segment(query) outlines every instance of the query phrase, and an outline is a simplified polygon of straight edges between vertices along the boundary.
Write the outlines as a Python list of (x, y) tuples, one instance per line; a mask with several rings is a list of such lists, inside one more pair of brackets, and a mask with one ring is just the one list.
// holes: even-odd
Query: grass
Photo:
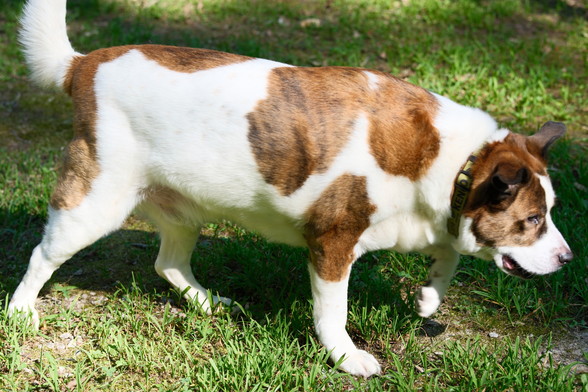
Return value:
[(554, 218), (576, 254), (576, 261), (555, 274), (526, 281), (508, 277), (486, 262), (464, 257), (444, 304), (432, 320), (424, 321), (416, 317), (412, 304), (415, 289), (426, 280), (427, 260), (420, 255), (377, 252), (364, 256), (354, 267), (350, 287), (349, 331), (357, 345), (377, 355), (384, 368), (382, 376), (364, 380), (345, 375), (327, 362), (328, 355), (314, 336), (305, 250), (272, 244), (227, 223), (209, 225), (204, 231), (191, 262), (202, 284), (243, 304), (244, 313), (234, 317), (221, 313), (207, 318), (168, 287), (152, 270), (159, 242), (151, 226), (131, 217), (122, 229), (82, 251), (60, 269), (43, 290), (37, 305), (43, 316), (38, 334), (5, 315), (8, 299), (21, 278), (33, 247), (40, 241), (48, 201), (61, 151), (71, 135), (71, 104), (64, 94), (42, 91), (29, 84), (16, 41), (17, 18), (22, 2), (9, 0), (0, 4), (0, 243), (0, 357), (0, 391), (179, 391), (320, 390), (577, 391), (588, 391), (588, 375), (570, 371), (574, 360), (587, 362), (588, 297), (587, 239), (588, 193), (588, 108), (586, 56), (587, 10), (577, 2), (508, 0), (402, 1), (363, 0), (248, 2), (230, 0), (174, 1), (82, 0), (69, 2), (70, 36), (75, 48), (85, 52), (104, 46), (148, 42), (212, 48), (303, 65), (346, 65), (373, 68), (392, 73), (468, 105), (484, 108), (504, 126), (519, 132), (533, 132), (547, 119), (567, 122), (569, 138), (553, 147), (550, 170), (560, 201)]

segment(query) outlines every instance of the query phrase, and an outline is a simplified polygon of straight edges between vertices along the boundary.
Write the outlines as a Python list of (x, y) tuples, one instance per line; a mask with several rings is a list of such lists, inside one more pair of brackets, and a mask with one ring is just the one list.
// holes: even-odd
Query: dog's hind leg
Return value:
[(190, 265), (191, 256), (198, 238), (200, 229), (200, 225), (185, 225), (173, 222), (165, 217), (160, 208), (153, 203), (145, 202), (140, 208), (155, 224), (159, 230), (161, 241), (160, 249), (155, 264), (155, 269), (158, 274), (165, 279), (187, 299), (199, 305), (206, 313), (211, 314), (213, 306), (220, 302), (230, 306), (232, 302), (229, 298), (211, 295), (212, 305), (209, 300), (207, 291), (195, 278)]
[[(61, 176), (52, 199), (48, 220), (41, 243), (33, 251), (26, 273), (13, 295), (9, 305), (9, 314), (17, 312), (30, 313), (34, 325), (38, 327), (39, 321), (38, 314), (35, 309), (35, 301), (40, 290), (58, 268), (77, 252), (110, 232), (119, 228), (135, 206), (138, 200), (135, 179), (131, 177), (132, 170), (112, 170), (117, 167), (104, 167), (92, 178), (82, 178), (82, 174), (88, 174), (88, 169), (79, 166), (70, 171), (66, 168)], [(70, 145), (66, 161), (81, 150), (75, 141)]]

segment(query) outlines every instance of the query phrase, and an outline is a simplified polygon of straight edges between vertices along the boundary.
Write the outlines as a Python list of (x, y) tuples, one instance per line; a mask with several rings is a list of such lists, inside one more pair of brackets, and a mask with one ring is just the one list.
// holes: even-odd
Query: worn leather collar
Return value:
[(471, 190), (473, 179), (471, 172), (475, 162), (481, 149), (481, 148), (471, 154), (458, 173), (455, 180), (451, 200), (451, 215), (447, 221), (447, 228), (448, 232), (457, 238), (459, 237), (459, 231), (461, 216), (467, 202), (467, 200)]

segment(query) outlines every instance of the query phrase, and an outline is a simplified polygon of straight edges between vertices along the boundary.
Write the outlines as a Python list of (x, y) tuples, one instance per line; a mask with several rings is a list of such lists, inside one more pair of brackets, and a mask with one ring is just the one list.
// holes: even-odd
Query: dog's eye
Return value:
[(532, 215), (527, 218), (527, 220), (528, 222), (534, 224), (534, 225), (538, 225), (539, 223), (539, 219), (540, 219), (538, 215)]

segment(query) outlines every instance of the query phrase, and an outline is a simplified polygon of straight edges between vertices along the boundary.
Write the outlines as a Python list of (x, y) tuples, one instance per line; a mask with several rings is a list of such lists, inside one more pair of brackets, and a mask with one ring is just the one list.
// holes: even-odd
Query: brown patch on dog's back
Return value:
[[(281, 67), (273, 70), (269, 77), (268, 98), (261, 102), (248, 117), (250, 128), (248, 137), (259, 168), (266, 182), (277, 187), (283, 195), (288, 195), (299, 189), (311, 174), (325, 172), (347, 142), (358, 118), (362, 114), (367, 116), (369, 123), (369, 143), (375, 158), (382, 169), (391, 174), (405, 176), (415, 180), (427, 170), (439, 149), (439, 134), (432, 124), (432, 118), (436, 109), (436, 101), (431, 94), (422, 89), (383, 73), (354, 68), (338, 67), (307, 68), (295, 67)], [(370, 84), (368, 72), (375, 76), (378, 80), (375, 86)]]
[(370, 118), (370, 145), (373, 153), (380, 167), (389, 174), (407, 177), (412, 181), (416, 181), (424, 175), (438, 155), (440, 147), (440, 136), (432, 122), (438, 106), (437, 101), (429, 92), (393, 78), (388, 78), (387, 83), (383, 84), (379, 90), (375, 101), (374, 110)]
[[(483, 246), (495, 247), (502, 246), (530, 246), (547, 230), (545, 219), (547, 212), (546, 196), (537, 174), (547, 176), (544, 160), (537, 156), (534, 151), (527, 148), (527, 137), (516, 134), (509, 134), (503, 142), (497, 142), (489, 145), (480, 152), (476, 163), (472, 169), (472, 175), (474, 179), (471, 195), (464, 210), (464, 215), (473, 219), (472, 231), (478, 243)], [(527, 179), (520, 183), (512, 185), (507, 194), (493, 200), (492, 177), (500, 165), (509, 165), (518, 170), (522, 169), (528, 171)], [(537, 216), (537, 224), (527, 219), (533, 216)]]
[(367, 191), (367, 178), (348, 174), (344, 174), (331, 183), (307, 212), (307, 222), (304, 228), (306, 239), (309, 247), (311, 260), (319, 276), (323, 279), (329, 281), (340, 281), (345, 275), (349, 266), (355, 259), (353, 249), (362, 233), (370, 225), (370, 217), (376, 209), (370, 202)]
[(267, 99), (259, 103), (255, 111), (248, 115), (250, 127), (248, 137), (258, 165), (266, 182), (275, 186), (285, 195), (289, 195), (298, 189), (312, 173), (324, 172), (337, 154), (343, 147), (349, 138), (359, 107), (358, 100), (363, 93), (356, 86), (361, 75), (358, 70), (337, 68), (293, 68), (285, 67), (275, 69), (270, 73)]
[(152, 60), (156, 61), (161, 65), (169, 69), (179, 72), (190, 73), (227, 65), (246, 61), (253, 59), (250, 57), (206, 49), (199, 49), (180, 47), (157, 45), (143, 45), (137, 47), (145, 56)]

